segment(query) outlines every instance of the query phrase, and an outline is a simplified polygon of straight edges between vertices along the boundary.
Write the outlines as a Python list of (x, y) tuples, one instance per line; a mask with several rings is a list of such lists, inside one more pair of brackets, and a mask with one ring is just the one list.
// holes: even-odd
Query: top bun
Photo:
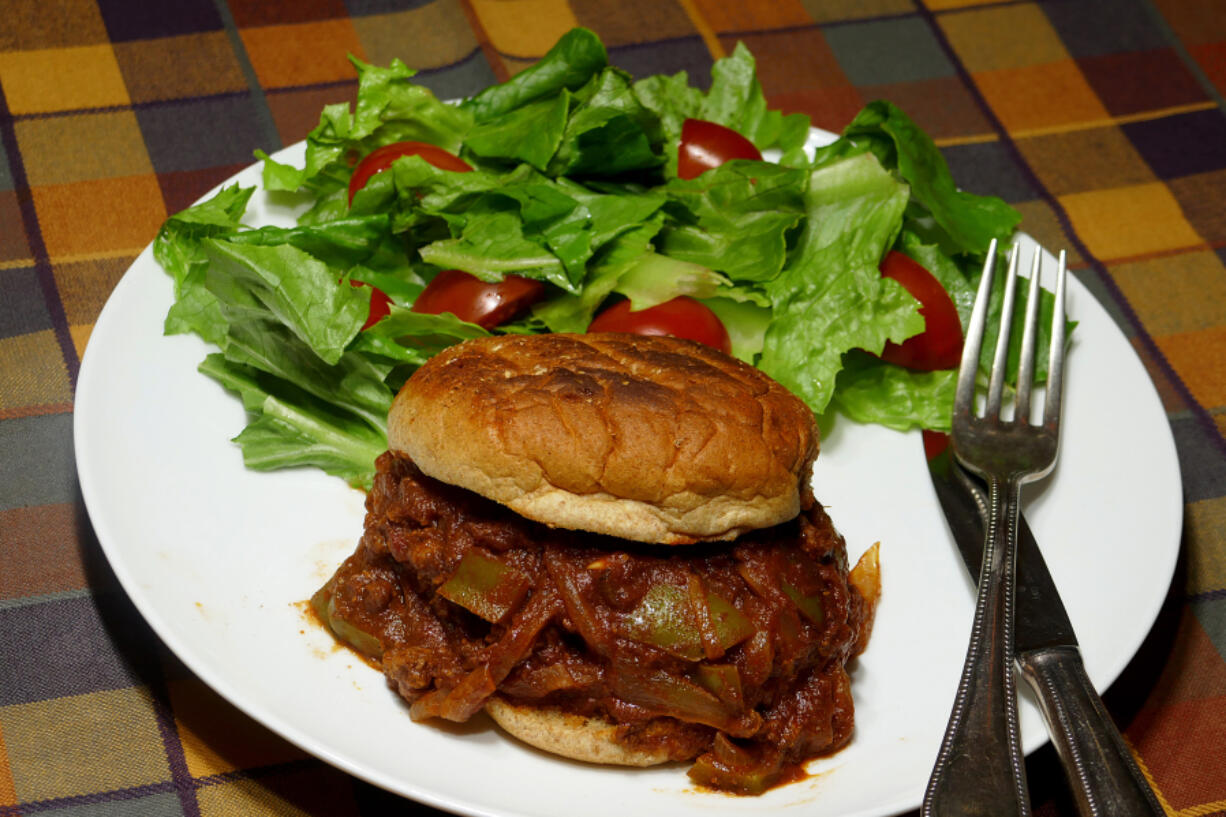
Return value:
[(504, 505), (525, 517), (549, 525), (665, 545), (731, 539), (746, 531), (774, 525), (795, 517), (809, 497), (810, 469), (819, 449), (816, 422), (808, 407), (779, 384), (751, 366), (702, 345), (677, 338), (615, 334), (546, 334), (487, 336), (450, 347), (423, 364), (397, 395), (389, 416), (389, 448), (406, 455), (428, 476), (472, 491)]

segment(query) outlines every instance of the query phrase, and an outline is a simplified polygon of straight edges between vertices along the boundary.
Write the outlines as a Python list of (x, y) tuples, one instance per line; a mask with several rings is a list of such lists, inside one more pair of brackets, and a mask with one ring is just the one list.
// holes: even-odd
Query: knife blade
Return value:
[[(1035, 694), (1072, 789), (1079, 814), (1096, 817), (1111, 815), (1165, 815), (1164, 811), (1086, 673), (1075, 632), (1034, 536), (1024, 518), (1019, 515), (1015, 602), (1014, 653), (1017, 667)], [(982, 562), (988, 504), (985, 485), (958, 464), (947, 444), (947, 436), (925, 431), (924, 444), (931, 480), (952, 536), (971, 576), (978, 582)]]

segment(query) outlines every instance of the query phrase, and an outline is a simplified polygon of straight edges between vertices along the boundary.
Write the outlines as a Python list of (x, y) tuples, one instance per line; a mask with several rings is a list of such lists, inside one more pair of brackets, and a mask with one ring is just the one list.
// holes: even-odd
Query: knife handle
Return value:
[(1054, 744), (1066, 770), (1079, 813), (1085, 817), (1107, 817), (1117, 815), (1166, 815), (1164, 811), (1134, 760), (1131, 753), (1086, 674), (1080, 651), (1072, 645), (1033, 651), (1018, 656), (1018, 663), (1023, 675), (1037, 695)]

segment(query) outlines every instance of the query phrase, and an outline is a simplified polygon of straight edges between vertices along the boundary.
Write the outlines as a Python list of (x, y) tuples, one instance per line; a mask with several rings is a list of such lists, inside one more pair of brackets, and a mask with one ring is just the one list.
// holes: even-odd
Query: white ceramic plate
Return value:
[[(972, 614), (973, 587), (958, 558), (928, 481), (919, 435), (839, 422), (824, 440), (814, 487), (849, 543), (851, 558), (880, 540), (885, 589), (870, 647), (852, 668), (857, 730), (847, 749), (809, 765), (810, 777), (753, 799), (703, 793), (690, 786), (681, 765), (645, 770), (602, 769), (556, 759), (516, 743), (483, 721), (457, 728), (414, 723), (381, 676), (306, 622), (302, 604), (352, 550), (363, 526), (363, 495), (313, 469), (261, 474), (244, 469), (238, 448), (228, 442), (246, 423), (241, 403), (195, 369), (209, 349), (195, 336), (164, 337), (161, 324), (172, 299), (171, 281), (145, 249), (116, 287), (94, 328), (81, 370), (75, 408), (75, 444), (81, 487), (97, 535), (124, 588), (156, 632), (197, 675), (249, 715), (323, 760), (391, 791), (457, 813), (503, 817), (569, 817), (579, 801), (590, 816), (770, 814), (800, 803), (810, 817), (895, 814), (918, 806), (942, 735), (964, 655)], [(1156, 391), (1128, 341), (1087, 290), (1070, 277), (1069, 312), (1079, 323), (1068, 362), (1062, 454), (1055, 475), (1027, 496), (1026, 510), (1082, 643), (1089, 674), (1100, 690), (1113, 681), (1137, 649), (1156, 617), (1173, 573), (1181, 532), (1182, 492), (1173, 439)], [(289, 225), (294, 215), (256, 192), (248, 223)], [(1024, 698), (1021, 729), (1028, 752), (1047, 740), (1037, 709)], [(244, 186), (259, 184), (258, 166), (236, 175)], [(285, 150), (280, 160), (301, 164), (302, 144)]]

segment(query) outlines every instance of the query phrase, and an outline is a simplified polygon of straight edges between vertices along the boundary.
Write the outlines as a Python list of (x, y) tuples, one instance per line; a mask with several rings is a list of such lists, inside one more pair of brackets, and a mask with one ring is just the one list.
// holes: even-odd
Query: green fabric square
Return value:
[(955, 69), (927, 23), (917, 16), (887, 19), (824, 27), (823, 34), (837, 58), (839, 65), (855, 86), (876, 85), (939, 78), (954, 75)]

